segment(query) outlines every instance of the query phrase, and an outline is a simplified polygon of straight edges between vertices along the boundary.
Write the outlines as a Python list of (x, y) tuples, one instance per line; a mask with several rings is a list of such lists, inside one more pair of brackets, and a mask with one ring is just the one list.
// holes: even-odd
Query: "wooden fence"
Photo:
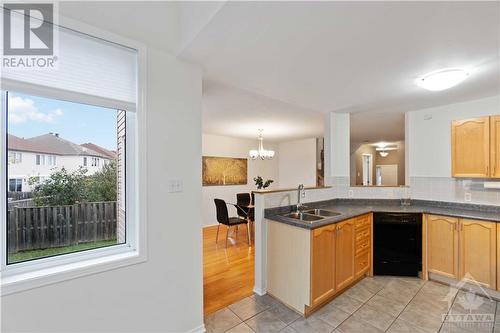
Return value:
[(67, 206), (47, 207), (31, 207), (25, 208), (17, 207), (8, 212), (8, 236), (7, 243), (9, 255), (20, 251), (41, 249), (71, 245), (86, 242), (116, 239), (117, 213), (117, 202), (100, 202), (98, 203), (84, 203)]
[(13, 200), (22, 200), (29, 199), (33, 198), (33, 192), (7, 192), (7, 198)]

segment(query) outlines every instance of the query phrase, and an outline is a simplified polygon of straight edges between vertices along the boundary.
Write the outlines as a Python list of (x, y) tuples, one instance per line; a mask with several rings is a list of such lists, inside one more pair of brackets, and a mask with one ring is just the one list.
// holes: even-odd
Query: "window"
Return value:
[[(7, 226), (16, 230), (8, 230), (8, 241), (10, 249), (7, 263), (13, 263), (66, 253), (114, 245), (123, 243), (125, 239), (118, 239), (118, 224), (125, 224), (125, 217), (116, 213), (126, 211), (125, 202), (119, 203), (119, 197), (125, 193), (118, 193), (118, 168), (117, 161), (102, 169), (89, 171), (78, 166), (81, 155), (87, 148), (78, 144), (79, 141), (90, 142), (95, 146), (116, 152), (118, 146), (118, 123), (119, 115), (122, 111), (24, 94), (12, 91), (7, 91), (7, 102), (8, 134), (16, 144), (29, 146), (46, 151), (59, 151), (65, 155), (56, 168), (50, 168), (43, 182), (39, 176), (30, 176), (30, 167), (26, 168), (24, 178), (29, 179), (31, 196), (35, 198), (33, 207), (24, 208), (24, 214), (15, 214), (15, 207), (7, 212), (9, 222), (12, 214), (18, 220)], [(39, 118), (27, 119), (23, 122), (17, 121), (18, 117), (11, 117), (23, 111), (17, 109), (17, 105), (23, 105), (22, 101), (34, 107), (41, 113), (48, 113), (55, 109), (64, 110), (52, 124), (57, 127), (59, 134), (44, 132), (44, 127), (39, 124)], [(22, 179), (12, 178), (11, 174), (21, 172), (8, 165), (7, 170), (9, 177), (9, 192), (18, 192), (22, 191)], [(56, 156), (46, 154), (36, 154), (36, 165), (56, 166)], [(31, 239), (15, 236), (24, 231), (17, 229), (32, 222)], [(40, 223), (41, 209), (45, 217), (44, 224), (58, 223), (58, 228), (43, 229)], [(100, 158), (92, 157), (92, 166), (99, 167)], [(76, 230), (63, 237), (59, 235), (60, 230)], [(92, 130), (97, 130), (101, 135), (97, 138)], [(80, 124), (78, 129), (73, 127), (74, 122)], [(53, 216), (58, 216), (57, 220), (52, 221)], [(17, 148), (9, 145), (8, 150)], [(48, 243), (41, 242), (44, 237)], [(30, 221), (22, 220), (29, 217)]]
[[(144, 52), (138, 53), (136, 43), (112, 35), (113, 42), (106, 41), (109, 35), (92, 30), (99, 38), (77, 32), (81, 27), (75, 22), (71, 30), (58, 27), (58, 69), (45, 71), (6, 69), (2, 71), (0, 130), (0, 174), (1, 190), (5, 191), (12, 186), (18, 188), (18, 173), (8, 161), (9, 153), (16, 150), (6, 145), (13, 142), (9, 135), (18, 136), (17, 143), (29, 148), (23, 151), (23, 165), (29, 174), (21, 183), (22, 196), (38, 196), (36, 201), (44, 204), (44, 238), (46, 245), (37, 244), (38, 226), (32, 221), (43, 216), (34, 212), (41, 207), (30, 207), (30, 245), (16, 244), (14, 235), (19, 233), (13, 223), (7, 223), (12, 215), (8, 209), (17, 210), (12, 197), (0, 196), (0, 288), (1, 295), (79, 276), (145, 261), (145, 178), (139, 171), (144, 169), (144, 133), (141, 129), (145, 121), (141, 103), (145, 93), (138, 81), (144, 80), (145, 63)], [(118, 153), (105, 168), (81, 168), (83, 154), (87, 166), (92, 163), (91, 156), (101, 156), (101, 150), (92, 152), (93, 145), (83, 148), (84, 143), (94, 144)], [(75, 181), (76, 188), (85, 192), (79, 199), (58, 190), (59, 180), (69, 178)], [(54, 237), (50, 230), (50, 208), (56, 213), (58, 229), (64, 237)], [(82, 215), (89, 206), (94, 206), (97, 217), (84, 222), (73, 217)], [(20, 112), (16, 107), (23, 100), (29, 100), (36, 114)], [(98, 236), (88, 237), (84, 229), (90, 220)], [(68, 144), (72, 149), (59, 146)]]
[(87, 157), (83, 157), (83, 166), (85, 166), (86, 168), (87, 164)]
[(15, 178), (13, 179), (9, 179), (9, 187), (8, 191), (11, 192), (22, 192), (22, 182), (23, 180), (19, 178)]
[(9, 151), (9, 156), (8, 158), (9, 164), (18, 164), (22, 163), (22, 153), (18, 152)]

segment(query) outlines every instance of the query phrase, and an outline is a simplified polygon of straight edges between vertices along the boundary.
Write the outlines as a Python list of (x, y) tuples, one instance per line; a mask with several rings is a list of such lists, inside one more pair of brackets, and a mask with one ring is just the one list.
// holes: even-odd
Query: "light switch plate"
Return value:
[(181, 179), (170, 179), (168, 182), (168, 192), (171, 193), (178, 193), (183, 191), (183, 183)]

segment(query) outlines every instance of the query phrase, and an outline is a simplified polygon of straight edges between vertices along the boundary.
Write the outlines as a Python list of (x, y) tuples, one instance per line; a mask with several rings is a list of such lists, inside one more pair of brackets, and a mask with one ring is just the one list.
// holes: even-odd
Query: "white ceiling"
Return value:
[(285, 141), (295, 139), (321, 136), (324, 128), (323, 124), (324, 114), (275, 100), (247, 91), (207, 80), (203, 87), (203, 129), (204, 133), (256, 139), (258, 135), (258, 129), (263, 129), (263, 135), (266, 141)]
[[(222, 82), (313, 111), (368, 112), (363, 116), (366, 124), (383, 122), (380, 113), (406, 111), (463, 101), (497, 94), (499, 90), (499, 2), (389, 2), (228, 2), (218, 10), (190, 43), (186, 45), (179, 55), (204, 66), (206, 80)], [(413, 83), (416, 78), (428, 72), (445, 67), (464, 67), (473, 71), (471, 77), (459, 86), (443, 92), (427, 92)], [(241, 107), (232, 111), (244, 115), (249, 111), (241, 100)], [(399, 137), (401, 132), (381, 134), (388, 137)], [(214, 103), (209, 113), (216, 114), (219, 107)], [(214, 128), (209, 118), (204, 126)]]
[[(490, 96), (499, 92), (499, 2), (354, 2), (201, 2), (129, 1), (91, 2), (60, 2), (61, 14), (174, 53), (185, 59), (200, 64), (204, 69), (204, 132), (255, 138), (258, 127), (265, 127), (265, 136), (277, 141), (308, 135), (318, 135), (320, 118), (319, 112), (367, 112), (362, 118), (368, 124), (382, 121), (381, 113), (396, 113)], [(474, 70), (471, 77), (462, 84), (444, 92), (427, 92), (413, 83), (420, 75), (444, 67), (463, 67)], [(367, 132), (372, 127), (363, 125)], [(398, 133), (382, 134), (389, 137)]]

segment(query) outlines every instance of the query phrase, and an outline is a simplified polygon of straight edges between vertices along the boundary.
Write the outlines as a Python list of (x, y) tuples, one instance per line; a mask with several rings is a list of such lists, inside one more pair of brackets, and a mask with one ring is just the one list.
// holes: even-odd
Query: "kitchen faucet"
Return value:
[(296, 211), (298, 212), (302, 211), (300, 210), (307, 207), (305, 205), (301, 203), (301, 199), (302, 195), (304, 192), (304, 185), (302, 184), (301, 183), (298, 187), (298, 202), (296, 207)]

